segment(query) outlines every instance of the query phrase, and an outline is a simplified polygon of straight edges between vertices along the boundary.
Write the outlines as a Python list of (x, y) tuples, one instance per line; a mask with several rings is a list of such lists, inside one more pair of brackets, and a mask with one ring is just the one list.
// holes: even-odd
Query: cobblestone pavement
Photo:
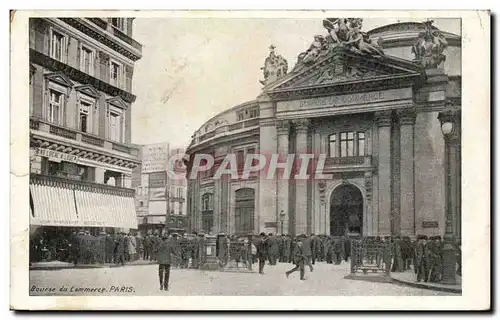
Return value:
[[(317, 263), (312, 274), (306, 267), (306, 281), (300, 281), (298, 272), (294, 273), (287, 279), (283, 273), (293, 265), (280, 263), (275, 266), (265, 266), (265, 274), (206, 271), (183, 269), (172, 269), (170, 280), (170, 292), (159, 291), (157, 265), (131, 266), (115, 268), (47, 270), (36, 270), (30, 271), (30, 295), (122, 295), (156, 296), (161, 295), (186, 296), (214, 295), (233, 296), (256, 295), (281, 296), (279, 295), (296, 296), (314, 295), (319, 296), (368, 296), (372, 295), (389, 296), (454, 295), (454, 294), (407, 287), (388, 283), (377, 283), (354, 280), (347, 280), (343, 278), (349, 271), (349, 264), (333, 265), (322, 263)], [(64, 286), (68, 291), (59, 290)], [(88, 292), (91, 288), (95, 292)]]

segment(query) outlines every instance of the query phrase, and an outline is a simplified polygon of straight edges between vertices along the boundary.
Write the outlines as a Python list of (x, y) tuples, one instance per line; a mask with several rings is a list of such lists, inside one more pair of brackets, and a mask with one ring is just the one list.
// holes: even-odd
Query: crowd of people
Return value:
[[(250, 268), (258, 262), (258, 272), (264, 275), (264, 267), (266, 263), (271, 266), (281, 263), (291, 263), (295, 267), (286, 273), (287, 276), (296, 271), (300, 271), (300, 278), (304, 279), (306, 265), (312, 273), (315, 262), (325, 262), (329, 264), (339, 264), (350, 261), (351, 255), (355, 255), (350, 267), (369, 266), (391, 272), (402, 272), (413, 269), (417, 281), (440, 282), (443, 266), (442, 260), (443, 242), (440, 236), (429, 237), (419, 235), (414, 241), (408, 237), (359, 237), (315, 235), (275, 235), (262, 233), (258, 235), (217, 235), (216, 248), (217, 263), (222, 268), (231, 264), (237, 267)], [(158, 262), (165, 257), (165, 249), (168, 253), (168, 274), (171, 266), (178, 268), (204, 268), (207, 261), (207, 238), (203, 232), (183, 235), (175, 233), (161, 236), (157, 233), (141, 236), (134, 233), (126, 233), (120, 232), (111, 234), (101, 231), (93, 235), (87, 229), (69, 234), (49, 238), (43, 234), (31, 237), (30, 262), (57, 260), (80, 264), (101, 264), (105, 263), (119, 265), (140, 260)], [(459, 240), (454, 248), (457, 255), (457, 274), (461, 275), (461, 249)], [(167, 266), (162, 266), (164, 288)]]

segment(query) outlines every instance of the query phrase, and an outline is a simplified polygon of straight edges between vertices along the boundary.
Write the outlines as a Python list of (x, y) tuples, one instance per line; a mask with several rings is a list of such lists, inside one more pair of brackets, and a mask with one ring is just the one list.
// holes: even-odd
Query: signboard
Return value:
[(57, 151), (41, 148), (37, 148), (36, 150), (36, 154), (37, 156), (41, 156), (49, 158), (50, 161), (59, 162), (64, 161), (68, 162), (77, 163), (79, 157), (75, 155), (72, 155), (64, 153)]
[(153, 201), (165, 201), (166, 199), (165, 193), (165, 189), (164, 187), (162, 188), (151, 188), (149, 191), (149, 199)]
[(405, 89), (393, 89), (382, 91), (367, 92), (342, 95), (337, 95), (289, 101), (277, 103), (277, 112), (303, 111), (304, 110), (328, 107), (333, 107), (353, 105), (360, 105), (370, 103), (376, 103), (384, 101), (391, 101), (395, 100), (408, 99), (412, 97), (412, 92), (410, 88)]
[(152, 188), (158, 188), (163, 187), (163, 189), (166, 185), (167, 180), (167, 176), (166, 172), (159, 172), (155, 173), (150, 173), (149, 176), (149, 187)]
[(265, 228), (276, 228), (277, 226), (277, 222), (265, 222)]
[(437, 222), (439, 221), (423, 221), (422, 224), (422, 228), (438, 228), (439, 223)]
[(161, 172), (161, 171), (165, 172), (168, 158), (168, 152), (169, 148), (168, 144), (159, 144), (155, 145), (144, 146), (142, 149), (142, 173)]

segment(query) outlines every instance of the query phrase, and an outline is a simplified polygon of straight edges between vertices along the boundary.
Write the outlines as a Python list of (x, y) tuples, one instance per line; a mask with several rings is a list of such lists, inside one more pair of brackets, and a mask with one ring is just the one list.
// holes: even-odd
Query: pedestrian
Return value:
[(284, 262), (289, 263), (291, 262), (292, 248), (292, 240), (290, 235), (286, 234), (285, 238), (284, 249)]
[(269, 233), (267, 244), (268, 249), (269, 265), (275, 266), (279, 255), (279, 244), (277, 238), (271, 233)]
[(198, 267), (201, 269), (203, 269), (205, 265), (206, 261), (206, 241), (205, 234), (202, 232), (200, 232), (198, 236), (198, 244), (199, 248), (198, 253)]
[(384, 237), (383, 248), (383, 260), (386, 274), (390, 274), (391, 269), (392, 257), (392, 249), (391, 238), (390, 236), (386, 236)]
[(383, 255), (384, 248), (384, 244), (380, 236), (377, 236), (375, 239), (376, 255), (376, 259), (375, 257), (377, 267), (380, 268), (382, 267)]
[(188, 268), (190, 253), (190, 245), (189, 240), (187, 234), (184, 234), (180, 240), (181, 254), (181, 268)]
[(99, 233), (98, 242), (98, 248), (97, 261), (99, 264), (103, 264), (105, 263), (106, 251), (106, 236), (107, 236), (106, 232), (102, 231)]
[(105, 241), (105, 252), (106, 250), (105, 257), (105, 263), (113, 263), (114, 261), (114, 240), (110, 234), (106, 234)]
[(267, 239), (266, 234), (262, 232), (259, 237), (256, 241), (255, 245), (257, 250), (256, 258), (258, 259), (259, 267), (259, 274), (264, 274), (264, 270), (265, 262), (267, 255)]
[(343, 246), (342, 239), (339, 237), (335, 237), (333, 248), (335, 260), (335, 264), (338, 265), (340, 265), (342, 261), (343, 250)]
[(416, 281), (419, 282), (423, 280), (426, 282), (428, 281), (428, 275), (429, 271), (425, 254), (425, 248), (427, 240), (427, 236), (423, 235), (418, 235), (417, 238), (416, 250), (414, 266), (417, 279)]
[(309, 267), (310, 271), (313, 272), (313, 267), (311, 263), (312, 261), (312, 241), (310, 236), (307, 236), (303, 234), (302, 236), (301, 234), (301, 239), (303, 250), (303, 251), (305, 258), (305, 262)]
[(305, 280), (305, 265), (307, 257), (306, 257), (304, 253), (303, 242), (304, 236), (299, 236), (296, 240), (294, 245), (293, 252), (293, 259), (295, 266), (295, 267), (290, 270), (285, 272), (286, 277), (288, 278), (290, 274), (291, 274), (296, 271), (300, 271), (300, 280)]
[(121, 264), (122, 265), (126, 264), (125, 263), (125, 244), (124, 233), (119, 233), (119, 234), (115, 242), (115, 262), (117, 266)]
[(130, 233), (128, 234), (129, 242), (128, 240), (129, 245), (128, 248), (129, 256), (130, 261), (134, 261), (136, 260), (137, 248), (136, 236)]
[(165, 233), (161, 240), (156, 248), (156, 254), (155, 254), (159, 266), (158, 269), (160, 288), (160, 290), (168, 291), (169, 289), (170, 271), (173, 258), (173, 245), (172, 238), (170, 238)]

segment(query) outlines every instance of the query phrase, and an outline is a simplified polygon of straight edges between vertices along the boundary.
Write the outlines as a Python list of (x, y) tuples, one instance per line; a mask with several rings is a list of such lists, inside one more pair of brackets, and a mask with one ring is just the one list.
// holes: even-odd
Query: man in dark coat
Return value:
[(173, 263), (174, 247), (173, 238), (169, 238), (168, 235), (164, 235), (161, 241), (156, 248), (156, 256), (159, 267), (158, 270), (160, 286), (160, 290), (169, 291), (169, 286), (170, 272), (172, 261)]
[(312, 259), (312, 244), (311, 237), (308, 237), (304, 235), (301, 235), (302, 240), (302, 245), (303, 253), (305, 257), (305, 262), (309, 267), (311, 272), (313, 271), (313, 267), (311, 263)]
[(162, 240), (159, 236), (158, 233), (156, 233), (151, 237), (150, 242), (150, 260), (155, 261), (156, 261), (156, 254), (158, 245), (162, 242)]
[(190, 243), (188, 238), (186, 234), (184, 234), (180, 240), (181, 254), (181, 268), (187, 268), (189, 263), (190, 253)]
[(105, 252), (106, 250), (105, 258), (105, 262), (108, 263), (113, 263), (114, 261), (114, 248), (115, 250), (114, 242), (115, 244), (113, 237), (109, 234), (107, 234), (105, 238)]
[(198, 235), (198, 248), (199, 246), (198, 255), (198, 267), (202, 270), (206, 262), (206, 241), (205, 234), (202, 232), (201, 231)]
[(258, 259), (259, 265), (259, 274), (264, 274), (264, 270), (265, 262), (267, 255), (267, 239), (265, 233), (261, 233), (259, 237), (257, 239), (255, 244), (257, 251), (256, 258)]
[(343, 249), (343, 243), (341, 238), (340, 237), (336, 237), (334, 241), (333, 248), (334, 256), (334, 260), (336, 265), (340, 265), (342, 261)]
[(417, 282), (424, 280), (426, 283), (428, 280), (428, 276), (429, 270), (427, 264), (427, 260), (425, 254), (425, 248), (427, 240), (427, 236), (423, 235), (418, 235), (417, 238), (416, 250), (414, 266), (417, 277)]
[(300, 280), (305, 280), (305, 268), (304, 266), (306, 262), (307, 258), (305, 254), (304, 253), (303, 245), (303, 241), (307, 237), (303, 236), (299, 236), (296, 241), (293, 247), (293, 260), (295, 264), (294, 268), (290, 270), (285, 272), (287, 279), (289, 275), (296, 271), (300, 271)]
[(290, 263), (292, 259), (291, 257), (292, 255), (292, 241), (291, 236), (287, 234), (285, 237), (284, 246), (284, 262)]
[(120, 233), (117, 237), (115, 241), (115, 261), (116, 265), (120, 265), (120, 264), (124, 265), (125, 259), (125, 243), (124, 234)]
[(319, 238), (314, 234), (312, 234), (311, 237), (311, 242), (312, 264), (314, 265), (316, 261), (321, 259), (321, 252), (320, 247), (321, 249), (321, 243)]
[(98, 239), (98, 246), (97, 261), (99, 264), (103, 264), (105, 263), (106, 255), (106, 236), (107, 236), (106, 232), (102, 231), (103, 232), (100, 232)]
[(351, 241), (348, 237), (344, 236), (342, 236), (342, 238), (344, 249), (344, 260), (347, 262), (349, 259), (351, 255)]
[(279, 255), (279, 244), (277, 239), (271, 232), (268, 237), (267, 244), (268, 249), (269, 265), (276, 265), (277, 259)]

